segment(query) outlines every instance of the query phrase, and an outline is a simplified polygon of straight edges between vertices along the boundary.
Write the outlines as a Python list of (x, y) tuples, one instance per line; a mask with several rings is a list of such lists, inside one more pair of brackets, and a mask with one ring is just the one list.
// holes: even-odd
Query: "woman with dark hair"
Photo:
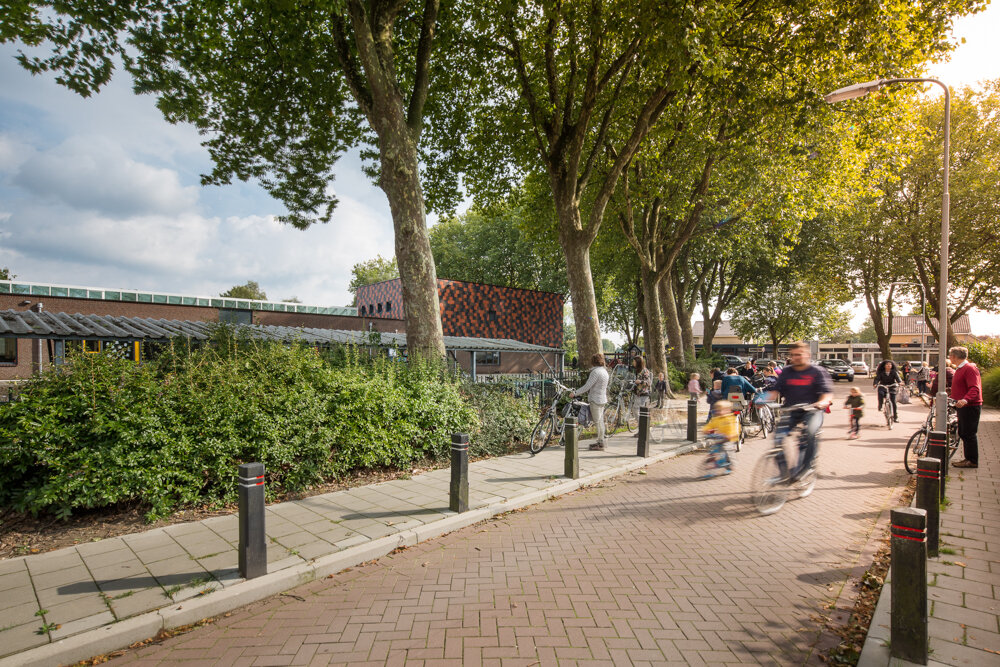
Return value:
[(593, 355), (591, 359), (592, 367), (587, 382), (582, 386), (570, 393), (571, 398), (580, 395), (589, 394), (589, 402), (591, 413), (597, 429), (597, 441), (588, 448), (592, 450), (603, 450), (605, 446), (605, 433), (604, 412), (607, 401), (607, 389), (609, 381), (608, 371), (605, 367), (605, 359), (602, 354), (598, 353)]
[[(898, 422), (898, 413), (896, 400), (898, 385), (901, 384), (901, 379), (897, 368), (892, 360), (883, 360), (878, 366), (876, 370), (873, 386), (877, 388), (878, 404), (878, 410), (882, 411), (883, 403), (887, 393), (892, 405), (893, 421)], [(883, 385), (888, 386), (891, 388), (878, 387), (878, 385)]]

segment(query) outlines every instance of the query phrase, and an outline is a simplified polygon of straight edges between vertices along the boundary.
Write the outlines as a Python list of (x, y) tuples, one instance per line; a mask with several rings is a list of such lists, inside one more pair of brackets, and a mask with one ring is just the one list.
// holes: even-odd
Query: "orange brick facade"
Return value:
[[(438, 283), (443, 333), (448, 336), (509, 339), (561, 349), (563, 342), (563, 298), (561, 294), (441, 279)], [(401, 317), (404, 306), (399, 278), (359, 288), (357, 294), (359, 314), (374, 318)]]

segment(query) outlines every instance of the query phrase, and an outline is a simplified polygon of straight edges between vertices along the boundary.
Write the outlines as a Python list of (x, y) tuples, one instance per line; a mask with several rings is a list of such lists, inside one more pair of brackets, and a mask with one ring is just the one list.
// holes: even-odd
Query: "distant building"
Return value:
[[(93, 353), (110, 346), (128, 358), (141, 362), (145, 344), (161, 339), (161, 332), (198, 332), (197, 323), (218, 322), (259, 327), (262, 337), (281, 340), (294, 337), (293, 329), (313, 330), (310, 340), (355, 341), (350, 332), (383, 332), (385, 340), (405, 348), (405, 325), (401, 300), (393, 308), (382, 303), (381, 313), (372, 301), (363, 309), (241, 299), (10, 281), (0, 281), (0, 381), (21, 379), (64, 358), (66, 346), (78, 345)], [(450, 285), (442, 293), (442, 313), (445, 319), (446, 348), (451, 359), (470, 373), (536, 372), (562, 369), (562, 296), (483, 285), (455, 288)], [(558, 299), (558, 317), (553, 331), (552, 312)], [(344, 333), (326, 337), (317, 329)], [(521, 340), (510, 334), (523, 334), (533, 340)], [(157, 326), (168, 321), (171, 326)]]

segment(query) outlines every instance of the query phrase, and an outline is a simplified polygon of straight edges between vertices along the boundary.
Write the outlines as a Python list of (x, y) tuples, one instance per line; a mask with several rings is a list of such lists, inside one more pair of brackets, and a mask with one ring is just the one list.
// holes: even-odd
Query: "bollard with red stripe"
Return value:
[(238, 563), (240, 575), (248, 580), (267, 574), (267, 558), (265, 532), (264, 469), (263, 463), (251, 463), (238, 465), (239, 532)]
[(943, 431), (931, 431), (929, 435), (928, 445), (926, 455), (928, 457), (938, 459), (941, 463), (939, 476), (940, 480), (939, 486), (940, 498), (943, 502), (946, 494), (946, 478), (948, 474), (948, 465), (947, 434)]
[(938, 557), (939, 531), (940, 494), (939, 487), (941, 480), (940, 470), (941, 461), (934, 458), (919, 458), (917, 464), (916, 507), (927, 511), (927, 551), (928, 557)]
[(891, 623), (890, 646), (891, 656), (920, 664), (927, 664), (928, 656), (927, 551), (926, 536), (927, 514), (924, 509), (902, 508), (891, 510)]

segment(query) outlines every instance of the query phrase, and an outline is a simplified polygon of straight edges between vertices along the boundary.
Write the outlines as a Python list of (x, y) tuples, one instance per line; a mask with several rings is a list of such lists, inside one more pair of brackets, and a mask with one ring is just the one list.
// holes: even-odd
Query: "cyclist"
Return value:
[(878, 405), (878, 410), (881, 411), (883, 407), (883, 402), (887, 398), (891, 401), (892, 409), (893, 421), (898, 423), (897, 402), (897, 388), (902, 382), (900, 375), (892, 360), (883, 360), (877, 367), (873, 386), (877, 387)]
[(723, 398), (728, 400), (731, 394), (736, 393), (740, 393), (745, 400), (755, 395), (758, 391), (747, 378), (739, 374), (735, 368), (730, 367), (727, 372), (721, 383), (721, 394)]
[(774, 402), (780, 398), (784, 406), (811, 404), (817, 409), (808, 411), (802, 408), (783, 411), (781, 420), (775, 432), (776, 443), (780, 445), (784, 438), (799, 424), (804, 424), (804, 432), (800, 442), (800, 451), (797, 464), (788, 475), (788, 465), (783, 454), (778, 456), (778, 463), (782, 473), (791, 482), (797, 481), (802, 474), (809, 470), (816, 455), (818, 431), (822, 425), (824, 413), (832, 402), (833, 396), (832, 379), (824, 367), (812, 365), (810, 352), (807, 343), (795, 342), (790, 347), (790, 365), (786, 366), (769, 393), (768, 398)]

